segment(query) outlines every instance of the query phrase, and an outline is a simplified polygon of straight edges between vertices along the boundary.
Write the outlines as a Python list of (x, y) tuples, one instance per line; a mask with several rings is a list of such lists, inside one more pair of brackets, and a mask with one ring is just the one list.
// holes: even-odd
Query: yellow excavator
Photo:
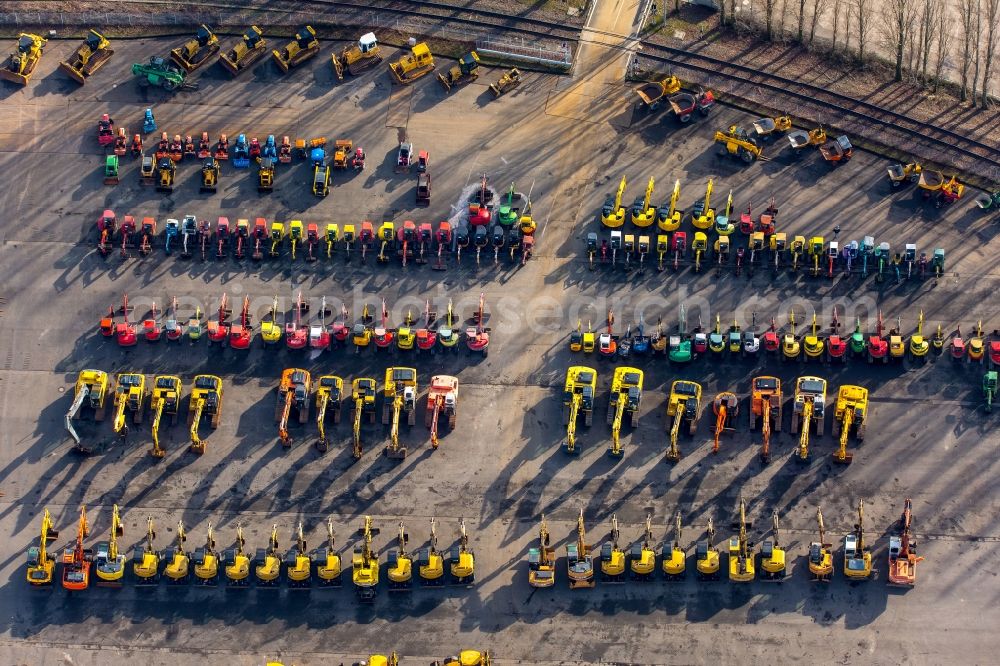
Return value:
[(118, 541), (124, 534), (123, 526), (120, 518), (119, 507), (115, 504), (113, 510), (109, 541), (98, 543), (95, 547), (95, 556), (94, 560), (98, 586), (107, 586), (120, 587), (123, 581), (127, 559), (124, 553), (119, 552)]
[(674, 529), (675, 533), (674, 540), (671, 547), (665, 545), (662, 550), (662, 555), (661, 566), (666, 580), (671, 581), (683, 580), (686, 573), (686, 552), (681, 546), (680, 542), (682, 535), (682, 529), (681, 512), (677, 511), (675, 515)]
[(804, 337), (802, 345), (805, 360), (814, 359), (822, 361), (826, 345), (825, 340), (818, 332), (819, 327), (816, 314), (814, 312), (811, 328), (811, 332)]
[(702, 387), (697, 383), (689, 381), (679, 380), (673, 382), (670, 392), (667, 409), (668, 420), (671, 424), (670, 431), (670, 443), (666, 456), (667, 460), (674, 463), (678, 462), (682, 456), (679, 447), (679, 434), (682, 422), (687, 421), (690, 435), (695, 434), (699, 415)]
[(340, 587), (342, 583), (341, 578), (342, 567), (340, 555), (335, 548), (335, 535), (332, 517), (328, 517), (327, 526), (327, 543), (324, 547), (313, 550), (312, 561), (319, 588), (327, 588)]
[(377, 532), (373, 527), (373, 522), (371, 516), (365, 516), (364, 525), (361, 531), (362, 543), (354, 549), (352, 557), (352, 579), (359, 601), (366, 603), (373, 603), (376, 598), (380, 567), (378, 555), (372, 548), (372, 537)]
[(649, 581), (653, 579), (656, 568), (656, 556), (653, 546), (653, 539), (651, 523), (652, 515), (647, 513), (642, 541), (632, 544), (629, 561), (631, 579), (639, 581)]
[(176, 538), (176, 546), (169, 547), (164, 551), (162, 559), (166, 562), (164, 573), (170, 584), (182, 584), (188, 581), (190, 558), (184, 547), (187, 536), (182, 519), (178, 524)]
[(413, 559), (406, 549), (408, 538), (403, 522), (400, 521), (396, 548), (388, 553), (387, 574), (390, 592), (407, 592), (412, 590), (412, 579)]
[(566, 437), (562, 444), (562, 448), (566, 453), (573, 454), (579, 453), (576, 441), (576, 422), (580, 412), (584, 414), (584, 424), (589, 427), (592, 423), (594, 398), (596, 390), (597, 372), (592, 368), (581, 366), (573, 366), (568, 369), (563, 394), (563, 423), (567, 425)]
[(450, 656), (440, 661), (433, 662), (433, 666), (492, 666), (491, 655), (489, 651), (463, 650), (457, 655)]
[(88, 35), (68, 60), (60, 62), (59, 68), (79, 84), (85, 84), (88, 78), (104, 65), (114, 53), (109, 41), (100, 33), (95, 30), (91, 29)]
[(146, 537), (143, 543), (134, 548), (132, 556), (132, 565), (136, 586), (149, 586), (156, 585), (159, 581), (159, 569), (160, 557), (153, 544), (155, 537), (155, 532), (153, 518), (148, 515)]
[(116, 378), (116, 385), (114, 402), (115, 410), (113, 425), (114, 432), (121, 437), (126, 437), (128, 433), (128, 428), (126, 424), (126, 411), (132, 411), (134, 424), (138, 425), (143, 422), (144, 402), (146, 394), (145, 386), (145, 375), (136, 373), (119, 373)]
[(631, 209), (631, 220), (634, 225), (641, 228), (651, 226), (656, 219), (656, 208), (651, 201), (654, 189), (654, 179), (652, 176), (648, 182), (646, 190), (643, 198), (636, 199)]
[(810, 456), (809, 445), (810, 433), (815, 423), (815, 431), (817, 436), (822, 436), (824, 427), (825, 403), (827, 384), (826, 380), (818, 377), (807, 376), (797, 378), (791, 427), (791, 434), (799, 433), (798, 459), (803, 462), (808, 461)]
[(752, 582), (755, 577), (755, 568), (753, 546), (748, 540), (747, 529), (752, 527), (752, 523), (746, 522), (745, 509), (745, 500), (741, 496), (739, 506), (738, 523), (734, 526), (738, 527), (738, 535), (729, 539), (729, 579), (734, 582)]
[(835, 408), (834, 420), (835, 424), (835, 434), (839, 434), (839, 445), (837, 451), (833, 455), (834, 461), (843, 464), (850, 464), (853, 459), (853, 453), (847, 452), (847, 444), (853, 427), (857, 441), (861, 442), (864, 438), (867, 417), (868, 401), (868, 390), (862, 387), (853, 385), (845, 385), (840, 387)]
[(753, 431), (759, 423), (761, 435), (760, 461), (765, 464), (770, 463), (770, 438), (772, 430), (772, 420), (774, 432), (780, 432), (783, 412), (781, 382), (779, 378), (770, 376), (757, 376), (752, 381), (752, 386), (750, 412), (750, 430)]
[(780, 547), (779, 536), (779, 519), (777, 509), (772, 512), (772, 538), (763, 541), (761, 548), (761, 582), (782, 582), (786, 575), (786, 551)]
[(310, 556), (304, 536), (302, 522), (298, 521), (294, 543), (285, 556), (285, 574), (290, 589), (308, 589), (311, 585), (311, 579), (313, 567), (313, 562)]
[(586, 536), (583, 510), (581, 507), (577, 523), (577, 540), (566, 545), (568, 577), (570, 589), (591, 588), (595, 587), (593, 564), (591, 554), (591, 546), (586, 543)]
[(281, 560), (279, 553), (279, 546), (277, 528), (277, 524), (273, 524), (267, 547), (263, 548), (258, 548), (253, 559), (254, 569), (254, 574), (258, 589), (276, 589), (280, 582)]
[(216, 549), (216, 542), (214, 538), (214, 529), (210, 520), (207, 527), (206, 540), (204, 546), (195, 549), (191, 556), (194, 564), (195, 584), (202, 586), (212, 586), (218, 584), (219, 564), (219, 555)]
[(715, 543), (715, 532), (713, 522), (709, 517), (706, 532), (706, 540), (700, 541), (696, 544), (696, 567), (698, 574), (698, 578), (703, 581), (719, 579), (720, 560), (718, 548)]
[(399, 662), (397, 654), (395, 652), (391, 652), (388, 656), (377, 654), (370, 655), (366, 661), (362, 662), (361, 666), (398, 666)]
[(270, 312), (270, 317), (260, 322), (261, 336), (266, 345), (274, 345), (281, 341), (283, 328), (277, 321), (278, 298), (275, 295)]
[(45, 509), (43, 515), (39, 545), (30, 547), (28, 551), (28, 563), (26, 575), (27, 582), (34, 587), (47, 587), (53, 584), (55, 564), (55, 560), (48, 556), (48, 543), (58, 537), (59, 533), (54, 529), (49, 511)]
[(218, 428), (221, 420), (221, 414), (223, 399), (223, 385), (221, 377), (210, 375), (197, 375), (194, 379), (189, 406), (188, 423), (190, 427), (190, 450), (195, 453), (203, 454), (207, 447), (208, 441), (200, 438), (198, 432), (202, 416), (208, 416), (210, 420), (210, 426), (213, 430)]
[(82, 411), (85, 406), (92, 410), (95, 422), (102, 422), (105, 417), (105, 401), (107, 397), (109, 381), (108, 373), (101, 370), (85, 369), (79, 373), (74, 389), (74, 400), (65, 416), (65, 428), (74, 441), (76, 449), (85, 452), (90, 452), (90, 447), (83, 445), (79, 436), (73, 426), (73, 421), (81, 417)]
[(601, 216), (602, 223), (605, 227), (614, 228), (620, 227), (624, 224), (626, 211), (622, 204), (624, 193), (626, 186), (626, 177), (623, 176), (615, 195), (607, 197), (602, 207)]
[(414, 426), (416, 417), (416, 397), (418, 392), (417, 377), (417, 372), (414, 368), (400, 367), (391, 367), (386, 369), (384, 388), (382, 421), (383, 425), (391, 425), (390, 432), (390, 442), (384, 450), (387, 457), (400, 459), (405, 458), (407, 450), (405, 446), (401, 446), (399, 440), (399, 429), (402, 413), (406, 411), (407, 425)]
[(528, 575), (529, 586), (536, 588), (545, 588), (552, 587), (555, 582), (555, 566), (556, 556), (555, 549), (550, 546), (550, 536), (544, 514), (542, 514), (539, 532), (539, 546), (529, 548), (528, 557), (529, 570)]
[(843, 571), (848, 580), (855, 581), (870, 580), (875, 572), (872, 568), (872, 555), (864, 539), (863, 521), (864, 515), (863, 500), (859, 500), (857, 512), (858, 519), (853, 532), (845, 536), (844, 557)]
[(608, 451), (612, 457), (619, 458), (623, 456), (623, 448), (620, 442), (620, 433), (625, 414), (629, 413), (629, 421), (632, 428), (638, 427), (640, 406), (642, 394), (644, 375), (643, 371), (636, 368), (623, 366), (616, 368), (613, 378), (611, 393), (607, 416), (607, 421), (612, 431), (612, 441)]
[(620, 533), (616, 514), (612, 514), (609, 540), (602, 545), (600, 557), (600, 577), (602, 582), (609, 583), (623, 583), (625, 578), (626, 559), (624, 550), (619, 545)]
[(363, 452), (361, 436), (361, 429), (363, 417), (367, 419), (368, 423), (374, 423), (375, 417), (375, 399), (377, 391), (377, 383), (375, 379), (369, 378), (357, 378), (352, 381), (353, 421), (353, 456), (356, 460), (361, 458)]
[(339, 424), (341, 416), (341, 409), (343, 390), (343, 379), (337, 376), (325, 375), (320, 377), (317, 383), (316, 400), (316, 419), (319, 437), (316, 443), (317, 449), (323, 452), (328, 451), (328, 441), (325, 429), (325, 425), (327, 410), (331, 412), (333, 424)]
[(680, 192), (680, 180), (676, 179), (670, 200), (669, 205), (665, 207), (660, 207), (657, 212), (657, 218), (658, 228), (663, 231), (671, 232), (679, 229), (683, 212), (677, 208)]
[(474, 553), (468, 546), (468, 537), (464, 517), (460, 520), (458, 545), (450, 552), (450, 566), (451, 584), (458, 585), (470, 586), (475, 582), (474, 567)]
[(151, 428), (153, 444), (150, 454), (156, 458), (164, 458), (165, 450), (160, 446), (159, 437), (159, 429), (162, 417), (165, 413), (171, 417), (171, 424), (175, 425), (177, 421), (182, 388), (182, 382), (179, 377), (168, 375), (159, 375), (154, 377), (151, 405), (154, 415)]
[(714, 183), (713, 179), (709, 179), (706, 189), (705, 196), (703, 200), (696, 202), (692, 210), (692, 224), (697, 228), (705, 230), (711, 229), (715, 224), (715, 211), (711, 206), (711, 196), (713, 191)]
[(819, 533), (819, 540), (810, 543), (808, 557), (808, 565), (812, 582), (830, 582), (834, 570), (832, 554), (832, 544), (825, 541), (825, 528), (821, 509), (817, 508), (816, 515)]
[(288, 423), (293, 405), (298, 411), (298, 420), (300, 424), (304, 424), (308, 421), (309, 413), (309, 397), (311, 390), (311, 374), (306, 370), (298, 368), (288, 368), (283, 371), (277, 390), (277, 396), (275, 412), (275, 420), (279, 425), (279, 438), (283, 447), (291, 448), (292, 440), (288, 432)]
[(236, 541), (234, 547), (226, 550), (223, 554), (224, 570), (226, 578), (227, 588), (244, 589), (249, 586), (250, 566), (250, 559), (245, 552), (245, 541), (242, 523), (237, 523), (236, 530)]
[(445, 583), (443, 557), (437, 549), (436, 518), (431, 517), (430, 538), (428, 547), (420, 550), (417, 555), (418, 570), (422, 584), (426, 586), (441, 586)]

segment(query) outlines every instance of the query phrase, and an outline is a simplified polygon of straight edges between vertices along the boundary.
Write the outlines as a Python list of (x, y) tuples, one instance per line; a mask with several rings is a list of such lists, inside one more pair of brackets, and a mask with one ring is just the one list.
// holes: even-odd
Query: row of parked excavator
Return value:
[[(647, 514), (643, 531), (626, 551), (620, 543), (620, 530), (616, 515), (612, 513), (609, 539), (598, 547), (587, 543), (582, 508), (577, 521), (576, 538), (566, 544), (566, 574), (570, 589), (594, 588), (598, 579), (604, 584), (624, 583), (627, 578), (636, 581), (652, 581), (660, 578), (669, 581), (683, 581), (688, 573), (688, 548), (682, 545), (682, 518), (679, 510), (673, 518), (674, 540), (663, 542), (657, 553), (651, 515)], [(761, 582), (780, 583), (789, 577), (786, 546), (780, 536), (778, 512), (772, 511), (769, 536), (760, 543), (759, 552), (749, 533), (753, 525), (746, 515), (746, 500), (741, 497), (732, 527), (736, 532), (728, 541), (728, 579), (736, 583)], [(906, 498), (900, 520), (894, 526), (888, 542), (887, 565), (888, 585), (911, 589), (916, 583), (915, 566), (924, 558), (917, 556), (913, 537), (911, 500)], [(872, 580), (877, 576), (870, 544), (865, 540), (863, 499), (858, 501), (855, 527), (844, 536), (842, 570), (845, 581), (856, 582)], [(557, 559), (546, 520), (543, 514), (537, 544), (528, 549), (528, 584), (535, 588), (548, 588), (555, 584)], [(812, 582), (829, 583), (834, 575), (833, 544), (826, 542), (827, 534), (821, 510), (817, 508), (818, 539), (810, 543), (807, 553), (808, 573)], [(698, 580), (711, 582), (720, 578), (721, 553), (715, 539), (714, 521), (709, 518), (704, 539), (695, 544), (695, 573)]]
[(390, 326), (387, 302), (382, 298), (380, 320), (376, 321), (375, 305), (365, 303), (359, 321), (352, 321), (346, 305), (341, 306), (340, 318), (328, 324), (326, 319), (332, 315), (323, 296), (316, 321), (308, 321), (310, 306), (299, 291), (291, 316), (286, 317), (284, 326), (279, 322), (278, 298), (274, 297), (264, 318), (255, 326), (249, 296), (244, 297), (238, 319), (234, 319), (228, 296), (223, 292), (216, 317), (204, 322), (200, 305), (185, 322), (178, 312), (178, 301), (175, 296), (166, 312), (161, 312), (154, 302), (144, 317), (136, 317), (125, 293), (121, 307), (110, 306), (107, 314), (100, 319), (98, 330), (103, 338), (115, 340), (120, 347), (134, 347), (142, 337), (147, 342), (188, 340), (193, 343), (205, 337), (208, 343), (239, 350), (249, 350), (258, 330), (265, 347), (279, 345), (283, 337), (288, 350), (310, 349), (320, 351), (342, 348), (352, 345), (356, 354), (370, 348), (388, 353), (412, 351), (436, 353), (440, 346), (442, 353), (459, 350), (464, 331), (465, 345), (470, 353), (488, 355), (491, 327), (486, 325), (490, 315), (485, 310), (485, 295), (481, 292), (478, 309), (471, 315), (463, 332), (450, 298), (444, 317), (439, 321), (437, 313), (430, 309), (430, 300), (425, 301), (422, 326), (412, 311), (408, 311), (401, 326)]
[[(489, 651), (469, 650), (462, 650), (458, 654), (449, 656), (441, 660), (432, 661), (430, 666), (491, 666), (493, 657)], [(365, 660), (355, 663), (355, 666), (399, 666), (400, 659), (394, 650), (387, 655), (379, 654), (372, 654)], [(285, 666), (282, 662), (268, 661), (265, 666)]]
[[(157, 586), (163, 578), (171, 586), (219, 587), (221, 582), (229, 589), (279, 589), (283, 584), (290, 590), (333, 589), (342, 587), (342, 557), (336, 546), (333, 518), (329, 518), (325, 526), (326, 537), (323, 545), (309, 550), (301, 520), (293, 531), (289, 550), (281, 553), (277, 525), (273, 525), (266, 545), (253, 552), (247, 549), (242, 521), (235, 525), (235, 544), (223, 550), (218, 549), (212, 522), (207, 523), (205, 544), (191, 551), (187, 545), (187, 533), (183, 521), (179, 521), (171, 545), (161, 550), (155, 547), (156, 532), (153, 516), (146, 516), (146, 536), (134, 549), (129, 559), (118, 544), (125, 534), (119, 508), (114, 504), (109, 539), (87, 547), (84, 543), (91, 533), (85, 506), (81, 507), (76, 539), (63, 550), (59, 579), (66, 590), (85, 591), (92, 584), (104, 587), (122, 587), (126, 582), (138, 587)], [(429, 539), (426, 546), (414, 552), (408, 551), (409, 535), (400, 521), (396, 547), (389, 552), (384, 572), (389, 592), (412, 592), (415, 577), (425, 587), (457, 586), (470, 587), (475, 584), (475, 555), (471, 549), (464, 519), (460, 519), (457, 542), (447, 550), (438, 550), (436, 519), (431, 518)], [(366, 516), (351, 557), (352, 582), (359, 601), (372, 604), (377, 596), (382, 565), (380, 554), (372, 545), (373, 537), (379, 533), (370, 516)], [(56, 560), (48, 552), (49, 543), (59, 537), (47, 508), (43, 514), (39, 544), (29, 548), (26, 580), (33, 587), (49, 587), (56, 583)]]

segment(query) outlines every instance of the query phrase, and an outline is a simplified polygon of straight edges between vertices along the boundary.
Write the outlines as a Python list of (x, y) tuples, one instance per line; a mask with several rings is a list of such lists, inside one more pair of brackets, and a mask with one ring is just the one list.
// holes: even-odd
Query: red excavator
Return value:
[(231, 308), (229, 307), (227, 294), (223, 293), (220, 304), (216, 321), (207, 321), (207, 334), (209, 345), (216, 343), (224, 344), (228, 340), (230, 328), (228, 319), (231, 315)]
[(216, 258), (219, 259), (225, 258), (227, 251), (227, 244), (231, 235), (229, 221), (227, 217), (219, 217), (217, 221), (216, 238)]
[(183, 328), (180, 324), (177, 318), (177, 298), (173, 296), (171, 303), (170, 311), (164, 325), (167, 341), (179, 341), (183, 335)]
[(307, 230), (306, 242), (307, 248), (307, 255), (306, 260), (310, 262), (316, 261), (318, 258), (316, 251), (319, 241), (319, 234), (318, 225), (315, 223), (307, 223)]
[(446, 251), (450, 253), (452, 240), (452, 229), (451, 224), (447, 221), (441, 221), (436, 232), (437, 250), (437, 259), (432, 268), (435, 270), (445, 270), (444, 255)]
[(397, 235), (398, 245), (403, 267), (407, 265), (408, 259), (413, 253), (413, 245), (416, 241), (417, 233), (416, 226), (412, 220), (405, 220), (402, 225), (397, 231)]
[(417, 330), (415, 334), (415, 342), (418, 351), (426, 351), (433, 352), (437, 344), (437, 333), (435, 328), (432, 328), (432, 324), (436, 318), (436, 314), (430, 310), (430, 304), (429, 299), (425, 301), (425, 311), (424, 309), (425, 320), (424, 327)]
[(295, 313), (293, 321), (286, 323), (285, 332), (286, 346), (290, 349), (297, 350), (305, 348), (308, 342), (308, 332), (307, 328), (301, 325), (302, 312), (308, 312), (308, 305), (303, 302), (300, 290), (297, 296), (295, 307)]
[(381, 325), (374, 328), (374, 340), (376, 353), (381, 349), (392, 349), (395, 345), (395, 330), (387, 327), (388, 315), (388, 308), (384, 297), (381, 304)]
[(324, 350), (329, 349), (331, 342), (330, 330), (325, 323), (325, 318), (327, 313), (326, 300), (325, 295), (321, 301), (321, 308), (319, 314), (319, 323), (310, 325), (309, 330), (309, 346), (313, 349)]
[(245, 257), (246, 247), (249, 236), (249, 219), (238, 219), (235, 235), (235, 257), (237, 260), (241, 260)]
[(133, 238), (136, 231), (136, 226), (134, 217), (130, 215), (126, 215), (123, 219), (123, 223), (121, 229), (121, 244), (120, 255), (122, 259), (128, 258), (128, 250), (133, 247)]
[(868, 348), (868, 362), (873, 363), (876, 359), (880, 359), (882, 363), (888, 363), (888, 342), (883, 335), (884, 329), (882, 311), (879, 309), (876, 328), (876, 335), (869, 337)]
[(425, 423), (430, 430), (431, 444), (434, 449), (438, 449), (439, 441), (438, 437), (439, 427), (439, 421), (443, 415), (446, 419), (446, 426), (449, 431), (453, 431), (456, 425), (457, 417), (458, 381), (457, 377), (442, 375), (432, 376), (428, 399)]
[(253, 334), (253, 330), (250, 312), (250, 297), (245, 295), (241, 311), (239, 323), (234, 323), (230, 326), (229, 335), (230, 348), (241, 350), (246, 350), (250, 348)]
[(466, 333), (466, 340), (468, 349), (472, 352), (477, 353), (481, 353), (485, 358), (488, 354), (488, 349), (490, 341), (490, 333), (491, 329), (484, 327), (485, 319), (485, 293), (481, 292), (478, 311), (473, 316), (475, 326), (467, 328)]
[(889, 563), (888, 581), (890, 586), (911, 587), (915, 586), (915, 572), (916, 564), (925, 558), (916, 556), (916, 545), (912, 540), (911, 534), (912, 506), (911, 500), (907, 498), (904, 504), (904, 509), (900, 520), (902, 531), (900, 535), (891, 535), (889, 539), (888, 559)]
[(159, 324), (157, 317), (158, 311), (155, 302), (151, 305), (151, 310), (148, 317), (144, 319), (142, 325), (143, 335), (147, 342), (157, 342), (161, 339), (162, 333), (162, 329)]
[(149, 217), (143, 217), (141, 225), (141, 237), (139, 247), (139, 254), (144, 257), (149, 255), (152, 250), (152, 242), (156, 235), (156, 223), (155, 218)]
[(62, 586), (69, 591), (81, 591), (88, 588), (90, 580), (90, 572), (93, 560), (93, 555), (91, 549), (85, 549), (83, 543), (85, 538), (89, 537), (89, 530), (85, 506), (81, 506), (81, 510), (77, 537), (74, 545), (64, 550), (62, 560)]
[(351, 326), (349, 312), (345, 304), (342, 304), (341, 315), (341, 319), (332, 323), (332, 335), (335, 345), (340, 347), (345, 346), (351, 333)]
[(99, 233), (100, 239), (97, 247), (100, 254), (105, 257), (109, 254), (114, 236), (117, 230), (117, 221), (114, 211), (106, 208), (96, 222)]
[(123, 295), (123, 303), (122, 307), (123, 317), (123, 322), (115, 324), (115, 335), (119, 346), (126, 347), (136, 346), (137, 338), (136, 326), (128, 320), (130, 309), (128, 301), (127, 293)]
[(259, 262), (263, 257), (263, 245), (268, 236), (266, 218), (255, 218), (252, 236), (254, 241), (254, 246), (252, 254), (252, 259)]

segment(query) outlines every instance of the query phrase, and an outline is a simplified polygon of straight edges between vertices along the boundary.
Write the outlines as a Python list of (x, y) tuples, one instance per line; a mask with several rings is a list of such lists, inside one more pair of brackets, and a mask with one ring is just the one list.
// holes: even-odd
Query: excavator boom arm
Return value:
[(151, 433), (153, 441), (153, 451), (156, 452), (160, 451), (158, 436), (158, 432), (163, 412), (166, 404), (166, 398), (161, 398), (156, 402), (154, 417), (151, 428)]
[(683, 419), (683, 404), (679, 403), (676, 410), (670, 433), (670, 445), (669, 456), (673, 459), (677, 459), (679, 456), (679, 450), (678, 446), (680, 426)]
[(813, 410), (813, 405), (811, 401), (806, 401), (803, 406), (801, 428), (799, 442), (799, 456), (803, 460), (808, 459), (809, 449), (809, 439)]
[(571, 402), (566, 434), (567, 450), (571, 452), (575, 450), (575, 442), (576, 422), (582, 402), (582, 396), (574, 392)]
[(325, 430), (325, 414), (329, 398), (328, 394), (324, 392), (320, 392), (317, 397), (318, 404), (317, 409), (317, 414), (316, 418), (320, 441), (326, 441)]
[(285, 402), (279, 424), (279, 436), (282, 442), (289, 441), (289, 435), (287, 429), (288, 421), (294, 396), (294, 388), (290, 387), (286, 391)]
[(769, 449), (771, 430), (770, 416), (771, 408), (770, 398), (762, 399), (762, 422), (761, 426), (762, 440), (762, 453), (765, 458), (769, 457)]
[(361, 431), (362, 415), (364, 403), (364, 396), (359, 396), (355, 401), (355, 409), (353, 429), (353, 453), (355, 458), (360, 458), (362, 453)]
[(612, 423), (612, 454), (617, 455), (621, 453), (622, 448), (620, 444), (620, 433), (628, 395), (627, 390), (619, 393), (614, 419)]
[(438, 420), (444, 401), (443, 396), (438, 396), (434, 402), (430, 434), (432, 446), (436, 449), (439, 443), (438, 438)]
[(81, 441), (72, 424), (72, 421), (78, 413), (87, 397), (90, 395), (90, 386), (84, 385), (76, 396), (70, 408), (65, 415), (65, 426), (67, 431), (78, 446)]

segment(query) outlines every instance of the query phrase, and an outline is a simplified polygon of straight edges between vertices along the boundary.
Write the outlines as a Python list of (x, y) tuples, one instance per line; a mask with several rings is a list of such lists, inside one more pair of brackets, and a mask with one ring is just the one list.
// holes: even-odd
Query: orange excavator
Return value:
[(768, 376), (759, 376), (752, 380), (750, 420), (750, 430), (754, 431), (759, 421), (762, 435), (760, 458), (762, 463), (766, 464), (770, 462), (770, 437), (773, 423), (773, 430), (780, 433), (782, 420), (782, 401), (781, 382), (779, 378)]
[(311, 384), (311, 374), (306, 370), (295, 368), (290, 368), (283, 371), (278, 389), (275, 416), (275, 420), (279, 422), (279, 437), (283, 447), (290, 448), (292, 443), (287, 427), (293, 405), (298, 410), (299, 423), (304, 424), (308, 421), (309, 415)]
[(719, 453), (719, 444), (720, 438), (724, 431), (734, 431), (735, 420), (739, 411), (739, 402), (737, 396), (731, 392), (722, 392), (715, 397), (713, 404), (713, 409), (716, 416), (716, 421), (714, 433), (713, 453)]
[(888, 584), (892, 586), (907, 587), (915, 587), (915, 572), (916, 564), (925, 558), (916, 556), (916, 544), (911, 540), (912, 501), (908, 497), (904, 504), (904, 509), (900, 520), (902, 529), (901, 534), (889, 536), (889, 544), (888, 559), (889, 563)]
[(90, 572), (93, 561), (93, 555), (90, 549), (85, 549), (83, 543), (85, 538), (89, 537), (89, 529), (85, 506), (81, 506), (80, 518), (78, 528), (78, 532), (75, 544), (64, 550), (62, 560), (62, 586), (69, 591), (80, 591), (88, 588), (90, 580)]
[(447, 429), (453, 432), (457, 421), (458, 379), (452, 376), (442, 375), (432, 376), (428, 397), (428, 406), (426, 414), (426, 425), (430, 430), (432, 448), (437, 449), (439, 444), (438, 434), (439, 428), (439, 419), (442, 415), (446, 417)]

